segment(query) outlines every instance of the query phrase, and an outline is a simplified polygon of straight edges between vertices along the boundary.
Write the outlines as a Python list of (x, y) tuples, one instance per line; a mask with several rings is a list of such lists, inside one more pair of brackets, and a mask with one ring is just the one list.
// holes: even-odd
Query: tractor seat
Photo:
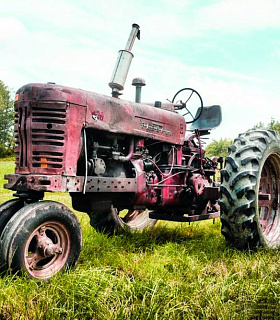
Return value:
[[(206, 131), (213, 129), (219, 126), (222, 120), (222, 116), (221, 107), (218, 105), (215, 105), (211, 106), (204, 106), (201, 114), (199, 118), (194, 122), (192, 124), (189, 129), (191, 130), (195, 130)], [(196, 111), (196, 116), (199, 114), (201, 107)]]

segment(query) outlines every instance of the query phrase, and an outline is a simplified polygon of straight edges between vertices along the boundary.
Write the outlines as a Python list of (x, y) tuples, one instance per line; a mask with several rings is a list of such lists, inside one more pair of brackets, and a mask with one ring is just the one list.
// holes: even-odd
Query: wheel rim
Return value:
[(265, 240), (271, 243), (275, 242), (279, 240), (280, 236), (278, 228), (279, 224), (279, 202), (278, 195), (280, 190), (279, 186), (280, 168), (280, 158), (278, 154), (271, 154), (266, 160), (262, 169), (259, 188), (258, 207), (259, 205), (259, 215), (260, 227)]
[(123, 225), (128, 227), (131, 229), (140, 229), (144, 226), (146, 225), (148, 217), (148, 211), (147, 209), (139, 210), (128, 210), (126, 209), (119, 211), (115, 208), (112, 210), (116, 210), (120, 219), (121, 220)]
[(32, 277), (44, 279), (50, 277), (59, 271), (65, 266), (70, 250), (71, 245), (69, 232), (61, 222), (55, 221), (50, 221), (42, 224), (34, 230), (28, 239), (25, 245), (24, 256), (24, 260), (25, 266), (28, 272)]

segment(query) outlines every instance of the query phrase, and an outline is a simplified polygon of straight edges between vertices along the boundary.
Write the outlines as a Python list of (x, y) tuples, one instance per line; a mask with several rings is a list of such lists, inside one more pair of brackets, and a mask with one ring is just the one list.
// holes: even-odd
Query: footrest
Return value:
[(205, 214), (197, 215), (186, 216), (172, 215), (168, 214), (151, 212), (150, 211), (149, 216), (151, 219), (164, 220), (170, 221), (185, 222), (191, 222), (203, 220), (219, 218), (220, 216), (220, 211), (217, 211), (217, 212)]

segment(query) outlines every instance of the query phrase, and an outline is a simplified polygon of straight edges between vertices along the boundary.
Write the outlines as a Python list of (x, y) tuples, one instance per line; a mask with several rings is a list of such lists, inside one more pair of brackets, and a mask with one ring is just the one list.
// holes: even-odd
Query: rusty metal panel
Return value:
[[(56, 175), (31, 175), (9, 174), (4, 177), (9, 182), (4, 185), (5, 188), (13, 190), (26, 192), (32, 190), (36, 191), (49, 192), (83, 192), (84, 177), (76, 177)], [(111, 192), (129, 192), (136, 193), (138, 190), (138, 182), (136, 178), (123, 178), (101, 177), (92, 177), (87, 178), (86, 192), (92, 193)]]
[(51, 191), (66, 192), (66, 184), (67, 178), (60, 175), (29, 175), (13, 174), (9, 174), (5, 175), (5, 179), (9, 181), (4, 186), (4, 188), (12, 190), (25, 192), (30, 191), (35, 191), (44, 192)]
[(41, 84), (30, 84), (19, 89), (17, 93), (18, 99), (15, 103), (15, 131), (16, 173), (27, 174), (54, 174), (75, 175), (77, 163), (81, 147), (80, 142), (81, 132), (85, 121), (86, 111), (86, 107), (76, 104), (70, 103), (67, 99), (71, 98), (72, 100), (82, 102), (87, 100), (84, 98), (85, 93), (80, 90), (67, 90), (66, 88), (53, 85)]
[(86, 190), (86, 192), (137, 192), (137, 179), (133, 178), (122, 178), (102, 177), (89, 177), (87, 181)]
[(159, 108), (149, 105), (130, 102), (104, 96), (92, 93), (89, 93), (87, 119), (87, 124), (88, 126), (96, 129), (133, 135), (181, 145), (183, 145), (186, 126), (185, 123), (184, 118), (175, 112)]
[(22, 87), (16, 92), (18, 96), (19, 100), (30, 101), (53, 101), (70, 102), (77, 105), (85, 106), (87, 103), (87, 95), (86, 91), (79, 89), (75, 89), (55, 84), (51, 84), (47, 83), (46, 84), (38, 83), (32, 83), (26, 85)]
[(219, 187), (205, 186), (203, 190), (202, 197), (201, 195), (202, 199), (214, 200), (219, 198), (220, 194)]
[(74, 176), (76, 175), (77, 167), (78, 160), (81, 152), (83, 143), (82, 138), (82, 129), (84, 125), (85, 121), (86, 112), (86, 108), (82, 106), (76, 105), (69, 103), (69, 110), (67, 119), (68, 123), (68, 129), (66, 141), (65, 165), (65, 170), (61, 174)]

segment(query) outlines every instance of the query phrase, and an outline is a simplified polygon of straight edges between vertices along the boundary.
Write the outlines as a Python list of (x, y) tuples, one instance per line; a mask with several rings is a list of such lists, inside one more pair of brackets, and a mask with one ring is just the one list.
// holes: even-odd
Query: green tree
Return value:
[(217, 156), (218, 157), (223, 156), (221, 157), (226, 157), (228, 152), (228, 147), (233, 144), (233, 140), (230, 140), (225, 138), (221, 138), (219, 141), (215, 140), (206, 147), (206, 156), (209, 157)]
[(266, 128), (271, 129), (277, 131), (280, 135), (280, 122), (277, 121), (273, 118), (271, 118), (271, 119), (267, 126), (265, 126), (263, 122), (260, 122), (253, 127), (257, 128)]
[(5, 84), (0, 79), (0, 157), (11, 156), (14, 152), (14, 147), (13, 128), (14, 110), (13, 105), (13, 101), (10, 96), (10, 92)]

